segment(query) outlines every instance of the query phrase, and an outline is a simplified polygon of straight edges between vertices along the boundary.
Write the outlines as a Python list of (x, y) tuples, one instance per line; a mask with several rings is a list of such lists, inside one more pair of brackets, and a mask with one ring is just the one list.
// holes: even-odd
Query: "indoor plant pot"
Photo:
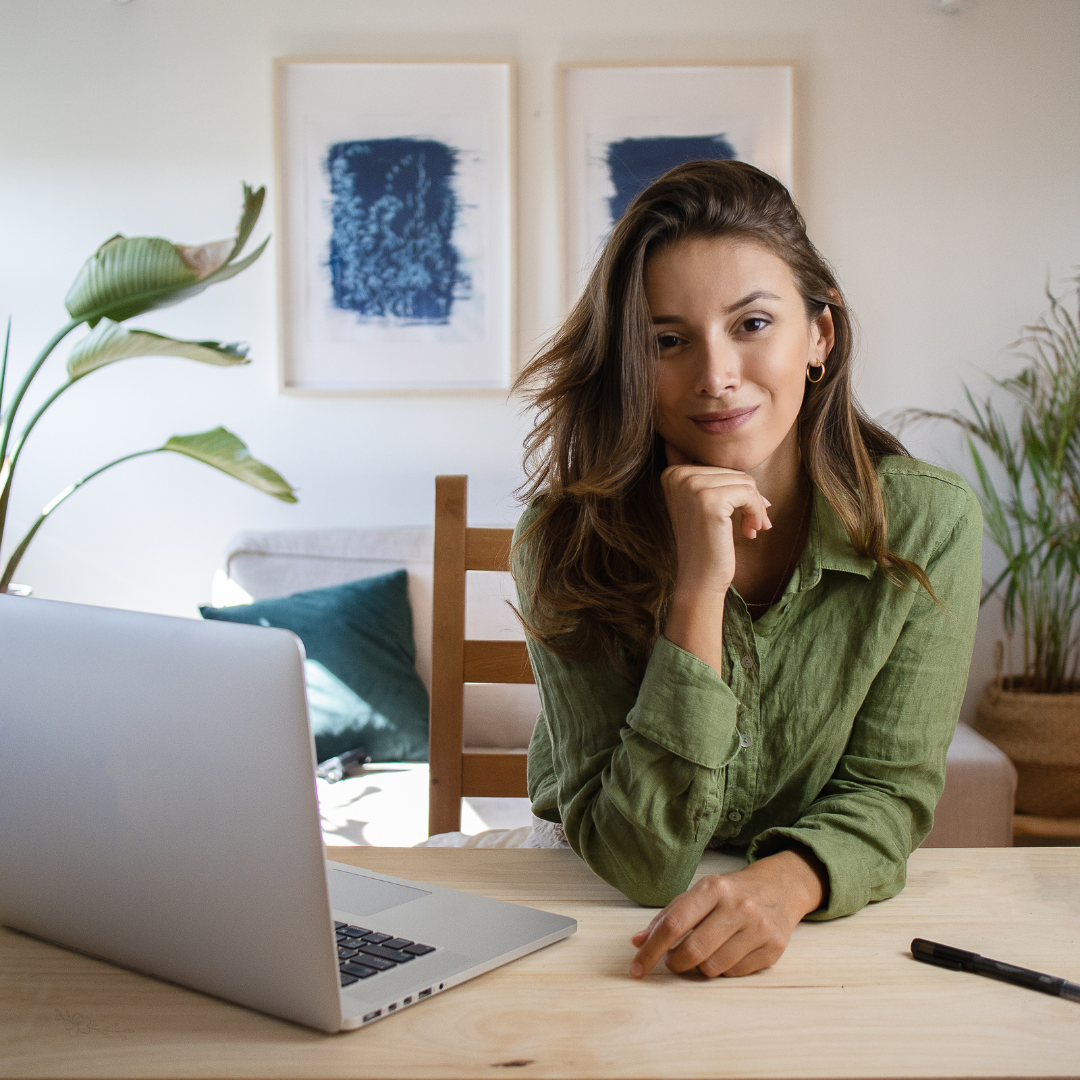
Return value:
[(1029, 814), (1056, 817), (1080, 817), (1080, 692), (1037, 693), (1019, 684), (1013, 689), (1008, 679), (995, 678), (988, 683), (976, 710), (974, 728), (1009, 756), (1017, 770), (1016, 811)]

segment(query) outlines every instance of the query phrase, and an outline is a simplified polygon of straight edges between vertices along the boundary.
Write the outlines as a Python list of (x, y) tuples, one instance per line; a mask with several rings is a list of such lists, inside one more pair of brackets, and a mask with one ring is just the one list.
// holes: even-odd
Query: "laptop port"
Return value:
[(419, 992), (418, 997), (423, 998), (430, 996), (432, 993), (432, 988), (428, 988)]
[(378, 1009), (367, 1014), (363, 1018), (363, 1022), (368, 1022), (376, 1018), (380, 1017), (382, 1013), (382, 1009)]
[(414, 999), (410, 996), (403, 999), (403, 1005), (410, 1005)]
[(395, 1011), (397, 1007), (397, 1003), (391, 1003), (387, 1008), (387, 1012), (391, 1012)]

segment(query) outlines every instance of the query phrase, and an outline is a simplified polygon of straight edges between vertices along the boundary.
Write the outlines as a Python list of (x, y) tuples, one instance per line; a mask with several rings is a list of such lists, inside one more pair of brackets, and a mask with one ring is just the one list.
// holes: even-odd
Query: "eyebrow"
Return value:
[[(782, 297), (765, 290), (757, 290), (748, 294), (733, 304), (724, 309), (724, 314), (729, 315), (742, 308), (758, 300), (766, 299), (780, 301)], [(659, 315), (652, 317), (653, 325), (668, 324), (681, 324), (687, 321), (680, 316)]]

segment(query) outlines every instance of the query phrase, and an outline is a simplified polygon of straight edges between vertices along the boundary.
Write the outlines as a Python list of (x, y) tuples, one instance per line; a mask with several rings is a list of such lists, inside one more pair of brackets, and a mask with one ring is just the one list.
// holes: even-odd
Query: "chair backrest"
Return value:
[(526, 750), (465, 750), (463, 743), (464, 688), (466, 683), (534, 683), (525, 641), (489, 641), (465, 639), (466, 571), (508, 571), (513, 529), (467, 527), (467, 476), (437, 476), (436, 481), (432, 631), (432, 682), (431, 686), (429, 834), (460, 830), (462, 796), (526, 797)]

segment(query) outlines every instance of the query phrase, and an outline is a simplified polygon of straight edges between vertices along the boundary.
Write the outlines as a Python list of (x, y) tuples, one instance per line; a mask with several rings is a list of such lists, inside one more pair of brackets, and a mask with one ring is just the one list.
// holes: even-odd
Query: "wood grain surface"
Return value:
[(527, 782), (527, 749), (472, 748), (464, 751), (462, 759), (462, 791), (465, 796), (508, 798), (524, 798), (528, 797)]
[(460, 830), (462, 786), (463, 704), (463, 683), (466, 571), (465, 567), (467, 476), (437, 476), (433, 569), (432, 643), (432, 673), (429, 726), (429, 834)]
[(441, 475), (436, 478), (436, 503), (433, 574), (432, 674), (429, 738), (429, 834), (458, 831), (461, 826), (461, 800), (463, 796), (514, 798), (527, 796), (525, 759), (519, 754), (463, 753), (463, 708), (465, 683), (531, 684), (534, 680), (525, 641), (464, 639), (466, 612), (466, 571), (508, 571), (513, 529), (467, 528), (467, 476)]
[(465, 550), (465, 564), (467, 570), (498, 572), (509, 572), (513, 528), (483, 528), (471, 527), (467, 530)]
[(505, 640), (490, 641), (467, 638), (464, 642), (463, 669), (464, 682), (530, 684), (535, 682), (525, 641)]
[[(1080, 981), (1080, 848), (920, 849), (910, 859), (908, 885), (900, 895), (843, 920), (801, 924), (776, 967), (748, 978), (708, 980), (658, 971), (640, 983), (629, 978), (630, 937), (651, 915), (631, 904), (568, 851), (334, 848), (332, 858), (375, 870), (537, 906), (579, 919), (577, 935), (359, 1031), (330, 1037), (90, 959), (8, 930), (0, 930), (0, 1076), (11, 1078), (402, 1077), (640, 1078), (651, 1077), (1080, 1077), (1080, 1005), (980, 977), (930, 967), (909, 958), (910, 939), (917, 935)], [(700, 872), (723, 872), (738, 862), (709, 852)]]

